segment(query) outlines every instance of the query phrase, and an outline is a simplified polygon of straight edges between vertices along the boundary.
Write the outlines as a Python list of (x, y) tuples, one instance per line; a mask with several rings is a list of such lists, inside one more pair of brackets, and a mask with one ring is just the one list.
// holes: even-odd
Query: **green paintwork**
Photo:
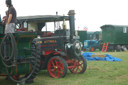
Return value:
[(78, 31), (78, 34), (80, 38), (80, 43), (81, 41), (84, 45), (84, 40), (87, 40), (87, 31)]
[(16, 66), (18, 67), (14, 67), (9, 69), (10, 75), (20, 75), (28, 73), (31, 71), (31, 65), (29, 64), (20, 64), (18, 65)]
[(124, 26), (114, 25), (105, 25), (101, 27), (102, 31), (102, 40), (107, 43), (108, 41), (110, 45), (111, 44), (123, 44), (121, 45), (125, 44), (128, 44), (128, 37), (127, 39), (128, 33), (128, 26)]
[[(21, 58), (19, 59), (24, 59), (30, 57), (31, 57), (31, 50), (30, 49), (32, 40), (34, 40), (32, 39), (36, 37), (36, 36), (35, 32), (21, 32), (19, 33), (14, 33), (15, 38), (17, 43), (18, 53), (18, 59)], [(17, 68), (15, 67), (9, 69), (11, 75), (18, 75), (25, 74), (31, 71), (31, 64), (30, 64), (26, 62), (25, 63), (19, 64), (17, 64)], [(0, 74), (7, 74), (5, 68), (3, 64), (2, 65), (1, 56), (0, 59)], [(5, 34), (0, 34), (0, 44), (2, 39), (4, 35)]]

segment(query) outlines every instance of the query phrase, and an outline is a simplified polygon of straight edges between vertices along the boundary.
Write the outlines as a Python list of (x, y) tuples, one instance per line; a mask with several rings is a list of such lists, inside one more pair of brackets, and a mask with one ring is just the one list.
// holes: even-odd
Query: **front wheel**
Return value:
[(76, 73), (76, 74), (80, 73), (80, 74), (85, 72), (87, 67), (87, 63), (86, 58), (85, 60), (83, 56), (82, 55), (78, 61), (78, 59), (74, 59), (74, 63), (73, 63), (75, 66), (75, 68), (73, 68), (69, 69), (71, 73)]
[(54, 56), (56, 57), (53, 57), (49, 60), (48, 65), (48, 71), (50, 76), (54, 78), (58, 78), (63, 77), (66, 75), (67, 71), (67, 65), (64, 59), (58, 56)]

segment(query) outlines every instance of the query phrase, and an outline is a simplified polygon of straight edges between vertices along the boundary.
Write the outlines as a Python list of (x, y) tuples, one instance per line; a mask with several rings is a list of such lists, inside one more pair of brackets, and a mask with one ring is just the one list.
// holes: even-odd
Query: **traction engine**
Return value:
[[(82, 49), (80, 41), (78, 40), (79, 38), (79, 36), (76, 36), (75, 33), (75, 20), (74, 16), (75, 14), (74, 10), (70, 10), (68, 14), (70, 16), (64, 16), (62, 17), (63, 25), (63, 29), (59, 29), (55, 30), (54, 35), (44, 37), (40, 37), (35, 39), (36, 43), (38, 43), (41, 50), (40, 49), (41, 57), (41, 69), (47, 69), (50, 76), (54, 78), (58, 78), (63, 77), (66, 75), (67, 71), (67, 69), (69, 69), (71, 73), (83, 73), (85, 72), (87, 67), (87, 63), (86, 61), (81, 54), (81, 49)], [(65, 29), (66, 26), (64, 25), (65, 21), (65, 20), (69, 20), (70, 29)]]

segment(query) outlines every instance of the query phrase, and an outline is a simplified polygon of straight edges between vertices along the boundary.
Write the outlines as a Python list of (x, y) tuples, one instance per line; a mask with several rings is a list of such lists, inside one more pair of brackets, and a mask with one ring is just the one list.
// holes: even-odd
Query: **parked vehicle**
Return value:
[(85, 40), (84, 43), (84, 49), (87, 51), (96, 51), (94, 50), (98, 49), (98, 41), (96, 40)]
[(13, 34), (9, 33), (5, 35), (4, 32), (4, 27), (0, 21), (0, 76), (9, 76), (7, 77), (15, 82), (19, 82), (17, 83), (21, 82), (28, 81), (31, 79), (32, 81), (36, 76), (40, 70), (40, 55), (38, 51), (39, 50), (38, 46), (36, 42), (34, 42), (34, 38), (38, 37), (32, 33), (17, 33), (17, 32)]
[(103, 45), (103, 43), (109, 43), (108, 47), (108, 51), (112, 51), (117, 50), (117, 51), (126, 50), (128, 49), (128, 37), (127, 39), (128, 35), (128, 26), (114, 25), (103, 25), (102, 27), (101, 25), (102, 33), (102, 41), (103, 42), (99, 43)]

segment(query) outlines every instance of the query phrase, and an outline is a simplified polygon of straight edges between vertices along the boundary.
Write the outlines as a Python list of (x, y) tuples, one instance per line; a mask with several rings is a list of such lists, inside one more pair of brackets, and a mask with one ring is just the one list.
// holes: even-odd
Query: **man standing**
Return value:
[(16, 11), (12, 4), (11, 0), (6, 0), (6, 5), (8, 8), (7, 16), (5, 30), (5, 34), (10, 33), (14, 33), (15, 32), (15, 28), (16, 18), (17, 14), (16, 16)]

